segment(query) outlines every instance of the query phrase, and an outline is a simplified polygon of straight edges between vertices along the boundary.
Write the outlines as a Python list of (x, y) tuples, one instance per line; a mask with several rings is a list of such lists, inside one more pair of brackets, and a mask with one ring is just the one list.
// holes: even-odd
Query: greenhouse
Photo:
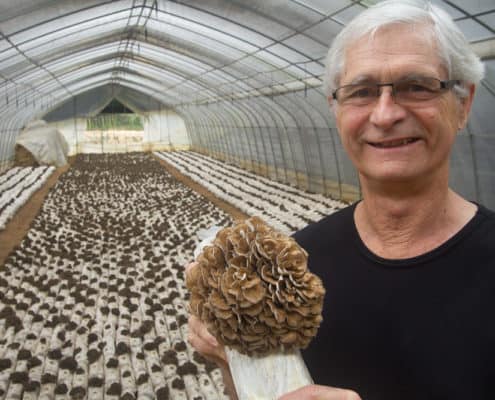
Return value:
[[(365, 163), (374, 158), (356, 149), (362, 138), (349, 144), (342, 131), (353, 128), (378, 153), (402, 157), (399, 147), (442, 146), (445, 138), (431, 144), (420, 130), (378, 144), (377, 116), (357, 127), (364, 109), (388, 105), (403, 126), (445, 127), (434, 114), (417, 105), (417, 85), (441, 84), (422, 96), (442, 113), (460, 78), (433, 76), (433, 84), (387, 72), (396, 66), (390, 50), (379, 79), (370, 76), (334, 87), (327, 80), (327, 50), (336, 36), (357, 16), (381, 4), (382, 0), (0, 0), (0, 399), (235, 399), (223, 370), (192, 343), (188, 321), (196, 303), (185, 268), (190, 262), (207, 259), (206, 251), (197, 256), (198, 243), (212, 240), (212, 229), (230, 226), (237, 221), (253, 221), (228, 230), (255, 242), (258, 270), (262, 271), (260, 235), (269, 233), (270, 243), (293, 243), (302, 229), (363, 200), (370, 189)], [(485, 70), (471, 103), (463, 96), (459, 107), (467, 106), (469, 116), (460, 123), (446, 161), (448, 186), (459, 195), (448, 204), (464, 204), (457, 214), (461, 220), (474, 205), (495, 209), (495, 0), (431, 0), (448, 13)], [(301, 283), (279, 266), (268, 275), (263, 304), (275, 314), (228, 315), (227, 303), (243, 308), (256, 296), (243, 287), (244, 303), (217, 288), (199, 304), (221, 318), (215, 327), (225, 345), (228, 335), (240, 334), (263, 347), (274, 343), (276, 330), (284, 350), (297, 335), (295, 314), (308, 315), (278, 304), (282, 284), (285, 301), (313, 298), (302, 289), (312, 277)], [(453, 233), (432, 238), (420, 249), (437, 250), (468, 222), (454, 228), (456, 218), (448, 219)], [(232, 238), (223, 250), (226, 258), (235, 247), (236, 272), (243, 271), (247, 257)], [(363, 68), (372, 57), (346, 51), (342, 57), (358, 57), (352, 69)], [(398, 259), (413, 259), (415, 247), (410, 245)], [(237, 324), (257, 327), (256, 333), (240, 333)], [(273, 327), (278, 319), (287, 321), (289, 328)], [(263, 227), (249, 217), (260, 217), (270, 228)], [(360, 89), (345, 97), (348, 85)], [(382, 259), (392, 258), (384, 245)], [(281, 279), (290, 275), (294, 288)], [(381, 38), (384, 31), (377, 30), (372, 38)], [(357, 39), (348, 46), (365, 46)], [(394, 104), (385, 103), (389, 92)], [(387, 43), (400, 48), (389, 36)]]

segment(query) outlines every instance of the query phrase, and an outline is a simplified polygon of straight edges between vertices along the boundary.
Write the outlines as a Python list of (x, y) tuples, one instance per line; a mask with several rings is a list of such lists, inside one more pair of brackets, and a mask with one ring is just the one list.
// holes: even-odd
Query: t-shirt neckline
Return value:
[(354, 218), (354, 214), (358, 201), (351, 206), (351, 217), (353, 234), (356, 246), (362, 255), (380, 265), (394, 267), (409, 267), (425, 263), (441, 255), (447, 251), (460, 241), (464, 237), (473, 231), (473, 229), (481, 222), (482, 212), (482, 206), (476, 203), (474, 203), (477, 207), (476, 213), (459, 231), (446, 241), (437, 247), (423, 254), (414, 257), (402, 259), (389, 259), (378, 256), (367, 247), (359, 235)]

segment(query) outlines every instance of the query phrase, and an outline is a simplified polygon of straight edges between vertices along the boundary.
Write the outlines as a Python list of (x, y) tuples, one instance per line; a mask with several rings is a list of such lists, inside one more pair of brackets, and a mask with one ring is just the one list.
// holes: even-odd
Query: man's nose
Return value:
[(384, 129), (388, 129), (396, 123), (405, 117), (406, 112), (403, 107), (396, 103), (392, 87), (383, 85), (379, 93), (376, 102), (373, 106), (370, 117), (370, 122)]

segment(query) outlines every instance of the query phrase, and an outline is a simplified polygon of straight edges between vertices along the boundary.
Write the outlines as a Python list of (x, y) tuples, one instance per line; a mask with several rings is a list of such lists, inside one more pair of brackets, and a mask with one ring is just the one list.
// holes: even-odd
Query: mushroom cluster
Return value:
[(322, 319), (321, 314), (325, 290), (320, 279), (307, 269), (307, 253), (291, 238), (269, 227), (258, 217), (253, 217), (244, 221), (240, 221), (219, 231), (212, 243), (204, 248), (197, 258), (197, 262), (187, 275), (186, 284), (191, 293), (190, 302), (190, 311), (206, 324), (209, 330), (221, 343), (246, 355), (266, 355), (277, 351), (305, 348), (315, 335)]

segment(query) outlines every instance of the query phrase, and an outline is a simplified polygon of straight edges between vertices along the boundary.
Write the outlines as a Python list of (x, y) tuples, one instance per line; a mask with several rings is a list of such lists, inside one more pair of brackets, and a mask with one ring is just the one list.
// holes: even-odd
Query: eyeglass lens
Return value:
[(337, 102), (345, 104), (350, 104), (363, 105), (375, 102), (382, 92), (382, 87), (391, 86), (393, 95), (396, 102), (400, 102), (411, 103), (429, 100), (435, 98), (446, 89), (450, 88), (451, 81), (443, 82), (435, 78), (422, 78), (416, 78), (404, 79), (396, 82), (388, 83), (368, 83), (347, 85), (337, 89), (336, 94)]

